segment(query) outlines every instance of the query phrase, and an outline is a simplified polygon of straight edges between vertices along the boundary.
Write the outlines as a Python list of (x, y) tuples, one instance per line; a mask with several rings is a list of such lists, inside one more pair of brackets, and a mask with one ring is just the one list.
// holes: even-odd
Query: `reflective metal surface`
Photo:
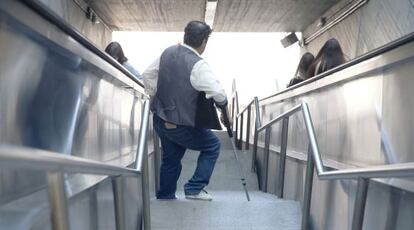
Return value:
[[(17, 1), (6, 0), (0, 2), (0, 48), (3, 52), (0, 56), (0, 144), (7, 144), (37, 148), (109, 163), (121, 166), (127, 166), (135, 160), (141, 115), (143, 92), (142, 88), (118, 70), (104, 61), (44, 19)], [(0, 205), (43, 188), (47, 183), (43, 175), (22, 170), (0, 170)], [(70, 175), (67, 177), (69, 193), (82, 190), (99, 181), (103, 178), (80, 175)]]
[[(413, 149), (411, 141), (414, 137), (410, 129), (414, 112), (408, 101), (412, 96), (409, 85), (414, 61), (414, 44), (410, 43), (310, 84), (261, 101), (262, 120), (267, 123), (280, 114), (286, 112), (298, 103), (307, 102), (312, 113), (316, 135), (324, 160), (336, 162), (337, 167), (329, 168), (349, 168), (408, 162), (397, 167), (406, 165), (412, 169), (414, 158), (408, 149)], [(414, 207), (414, 196), (410, 179), (393, 179), (387, 180), (375, 180), (369, 187), (364, 223), (364, 229), (410, 229), (412, 211)], [(310, 225), (316, 229), (349, 229), (352, 223), (354, 203), (357, 189), (355, 181), (325, 182), (317, 180), (313, 182)], [(303, 201), (300, 196), (304, 191), (304, 164), (295, 159), (288, 159), (286, 174), (286, 184), (284, 196)], [(292, 152), (304, 153), (308, 142), (305, 126), (301, 117), (292, 116), (289, 129), (288, 155), (293, 156)], [(276, 123), (272, 129), (271, 153), (269, 157), (269, 177), (266, 181), (269, 185), (260, 185), (273, 193), (277, 192), (275, 182), (278, 175), (276, 168), (279, 156), (273, 152), (279, 152), (281, 129)], [(265, 165), (260, 165), (265, 155), (259, 150), (256, 159), (259, 177), (263, 178)], [(363, 172), (356, 170), (349, 170), (342, 178), (356, 178)], [(323, 179), (338, 178), (340, 172), (324, 172)], [(390, 206), (388, 201), (406, 199), (407, 203)], [(390, 165), (386, 167), (372, 167), (384, 172), (398, 165)], [(387, 220), (383, 222), (377, 220), (378, 216), (374, 215), (378, 209), (383, 211), (379, 215)], [(367, 172), (364, 176), (373, 177), (380, 176), (376, 173)], [(405, 176), (404, 172), (396, 172), (388, 176)], [(397, 142), (403, 148), (398, 152), (394, 150)], [(258, 138), (263, 144), (263, 135)], [(316, 165), (317, 171), (321, 171), (320, 166)], [(400, 207), (405, 208), (399, 213)], [(397, 128), (390, 132), (393, 126)], [(375, 187), (375, 193), (370, 190)], [(385, 195), (385, 199), (378, 194)], [(356, 223), (362, 220), (355, 219)]]
[[(414, 135), (410, 130), (414, 113), (410, 104), (410, 93), (411, 74), (414, 70), (414, 43), (410, 43), (389, 52), (324, 78), (305, 86), (265, 100), (261, 102), (262, 118), (265, 124), (274, 117), (302, 102), (307, 102), (311, 111), (320, 150), (324, 158), (355, 166), (382, 165), (380, 164), (409, 162), (414, 161), (414, 155), (410, 153), (408, 149), (413, 149), (412, 142)], [(306, 131), (301, 117), (293, 116), (289, 128), (288, 149), (299, 152), (306, 152), (307, 140), (303, 135)], [(272, 130), (276, 136), (280, 136), (281, 127), (275, 126)], [(279, 140), (275, 139), (270, 145), (280, 146)], [(407, 150), (395, 151), (394, 148), (405, 148)]]

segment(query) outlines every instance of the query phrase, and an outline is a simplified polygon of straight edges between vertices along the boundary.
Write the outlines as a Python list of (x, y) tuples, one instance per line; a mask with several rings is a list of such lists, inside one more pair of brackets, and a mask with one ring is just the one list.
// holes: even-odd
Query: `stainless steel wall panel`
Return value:
[(356, 185), (355, 181), (320, 181), (314, 174), (314, 185), (312, 193), (311, 214), (312, 212), (312, 225), (317, 229), (332, 229), (345, 230), (350, 229), (352, 221), (352, 213), (354, 197), (355, 197)]
[[(414, 9), (410, 0), (377, 0), (369, 2), (353, 13), (341, 22), (327, 31), (303, 48), (302, 52), (308, 51), (316, 55), (325, 42), (330, 38), (336, 38), (340, 43), (348, 59), (352, 59), (365, 53), (381, 46), (404, 35), (408, 34), (414, 31)], [(347, 4), (349, 0), (343, 0), (321, 15), (328, 18)], [(306, 28), (303, 32), (305, 38), (319, 29), (318, 25), (319, 19)]]
[(268, 172), (267, 188), (267, 192), (269, 193), (276, 194), (277, 188), (276, 189), (278, 174), (278, 163), (280, 158), (279, 155), (272, 151), (270, 151), (269, 159)]
[[(142, 102), (144, 96), (142, 88), (114, 67), (103, 60), (18, 1), (5, 0), (0, 2), (0, 46), (2, 53), (0, 60), (0, 144), (20, 145), (48, 150), (124, 166), (130, 165), (135, 157), (140, 126)], [(0, 177), (0, 204), (16, 199), (43, 188), (45, 184), (43, 175), (26, 171), (18, 170), (2, 171)], [(67, 186), (72, 193), (78, 192), (102, 180), (103, 177), (80, 175), (68, 175)]]
[(381, 120), (380, 126), (383, 143), (385, 158), (386, 162), (389, 163), (410, 162), (414, 161), (414, 156), (413, 152), (414, 146), (413, 140), (414, 134), (414, 102), (412, 94), (414, 83), (413, 73), (414, 69), (412, 61), (408, 61), (401, 64), (398, 68), (392, 69), (388, 69), (384, 71), (383, 88), (384, 92), (382, 113), (378, 115)]
[(303, 196), (305, 180), (305, 176), (306, 170), (302, 164), (301, 161), (297, 160), (287, 157), (286, 161), (284, 191), (284, 199), (296, 200), (302, 202), (303, 202)]
[[(411, 87), (414, 83), (412, 76), (414, 69), (414, 43), (412, 42), (391, 50), (355, 65), (313, 82), (260, 101), (263, 121), (268, 121), (303, 101), (308, 103), (324, 163), (328, 168), (338, 169), (407, 162), (413, 162), (412, 143), (414, 136), (413, 128), (414, 102)], [(414, 194), (412, 178), (373, 179), (370, 183), (364, 223), (364, 229), (412, 229), (413, 200)], [(356, 186), (356, 181), (321, 181), (314, 178), (311, 209), (311, 224), (314, 229), (350, 229), (354, 205)], [(307, 151), (307, 138), (304, 128), (302, 113), (291, 117), (289, 122), (288, 151), (284, 198), (302, 200), (303, 191), (305, 163), (300, 160), (294, 160), (290, 157), (305, 158)], [(271, 152), (279, 151), (280, 128), (276, 126), (272, 129)], [(273, 165), (269, 166), (268, 187), (273, 192), (272, 178), (277, 178), (277, 173)], [(273, 155), (269, 161), (273, 164), (277, 161)]]
[[(400, 132), (404, 130), (401, 125), (392, 132), (387, 130), (392, 128), (385, 127), (393, 120), (390, 116), (401, 116), (392, 123), (396, 124), (411, 124), (412, 110), (404, 111), (404, 115), (392, 115), (403, 111), (401, 103), (409, 105), (403, 101), (409, 100), (409, 86), (412, 80), (408, 80), (413, 67), (414, 44), (410, 43), (388, 52), (299, 88), (261, 101), (264, 122), (272, 118), (303, 101), (308, 103), (322, 155), (326, 158), (354, 166), (375, 165), (389, 163), (386, 159), (390, 157), (383, 149), (385, 143), (388, 147), (398, 145), (407, 149), (394, 154), (408, 156), (401, 159), (413, 160), (408, 153), (411, 144), (407, 139), (412, 135), (409, 126), (405, 126), (405, 134), (408, 138), (399, 138)], [(301, 119), (292, 117), (289, 130), (288, 149), (300, 152), (307, 152), (306, 142), (303, 138), (307, 139), (302, 130), (303, 125)], [(278, 133), (275, 133), (271, 144), (278, 147)], [(398, 76), (407, 80), (400, 83), (387, 83), (387, 79), (394, 79), (390, 81), (399, 81), (400, 77), (393, 77)], [(405, 140), (405, 143), (394, 144), (393, 139)], [(402, 94), (400, 103), (394, 110), (393, 106)], [(389, 117), (388, 121), (384, 120), (385, 116)], [(391, 91), (392, 84), (396, 85)], [(273, 131), (278, 132), (277, 126)], [(404, 88), (398, 85), (404, 84)]]
[(329, 118), (327, 122), (328, 132), (326, 136), (328, 145), (325, 153), (332, 159), (345, 163), (362, 166), (365, 164), (373, 165), (378, 164), (383, 164), (383, 157), (380, 151), (380, 136), (376, 113), (381, 110), (382, 90), (382, 73), (379, 72), (370, 74), (366, 77), (328, 88), (327, 90), (329, 101), (327, 110)]

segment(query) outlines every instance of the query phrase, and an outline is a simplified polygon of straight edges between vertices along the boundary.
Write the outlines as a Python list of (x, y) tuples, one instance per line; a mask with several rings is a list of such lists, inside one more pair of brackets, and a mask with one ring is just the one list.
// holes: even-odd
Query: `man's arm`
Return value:
[(145, 88), (145, 92), (152, 97), (153, 96), (156, 94), (157, 88), (158, 76), (160, 60), (160, 57), (159, 57), (146, 69), (142, 75)]
[(222, 111), (220, 119), (223, 124), (232, 126), (232, 120), (228, 120), (228, 125), (224, 120), (223, 113), (229, 114), (228, 110), (227, 101), (227, 96), (223, 87), (215, 75), (212, 71), (209, 66), (204, 60), (201, 60), (195, 64), (192, 71), (190, 80), (192, 85), (196, 90), (206, 92), (206, 98), (213, 98), (215, 102)]
[(196, 90), (206, 92), (206, 98), (213, 98), (216, 103), (221, 105), (227, 103), (227, 97), (223, 87), (209, 66), (204, 60), (199, 60), (194, 66), (192, 71), (190, 80), (192, 85)]

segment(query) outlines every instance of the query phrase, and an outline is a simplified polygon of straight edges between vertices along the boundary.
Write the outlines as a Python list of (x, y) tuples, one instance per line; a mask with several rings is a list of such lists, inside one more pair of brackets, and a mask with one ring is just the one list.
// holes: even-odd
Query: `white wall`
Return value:
[[(205, 52), (203, 56), (211, 66), (214, 71), (224, 86), (229, 96), (231, 93), (232, 78), (236, 78), (240, 101), (240, 105), (246, 104), (255, 96), (263, 97), (268, 96), (277, 92), (276, 81), (283, 90), (294, 73), (299, 57), (299, 47), (297, 44), (285, 49), (281, 46), (280, 40), (286, 35), (283, 33), (213, 33), (210, 38)], [(141, 72), (166, 48), (182, 41), (183, 33), (161, 32), (113, 32), (113, 40), (121, 43), (127, 56), (135, 67)]]

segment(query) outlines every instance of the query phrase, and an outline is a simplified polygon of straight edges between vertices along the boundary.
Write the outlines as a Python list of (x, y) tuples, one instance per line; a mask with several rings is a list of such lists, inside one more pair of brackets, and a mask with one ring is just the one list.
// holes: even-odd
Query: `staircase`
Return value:
[[(151, 202), (151, 213), (152, 229), (157, 230), (229, 230), (264, 230), (268, 229), (277, 230), (293, 230), (300, 229), (301, 212), (299, 202), (280, 199), (271, 194), (264, 193), (258, 190), (258, 184), (257, 175), (250, 172), (251, 162), (251, 153), (247, 151), (236, 151), (246, 174), (246, 178), (251, 199), (248, 203), (240, 181), (240, 176), (238, 172), (238, 166), (233, 154), (229, 140), (224, 133), (217, 133), (222, 142), (222, 149), (209, 185), (206, 189), (213, 197), (213, 202), (186, 200), (183, 191), (177, 191), (178, 200), (166, 201), (162, 201), (154, 199)], [(189, 150), (185, 155), (182, 161), (183, 168), (179, 182), (178, 187), (182, 189), (184, 184), (191, 176), (194, 171), (198, 155), (198, 152)]]

